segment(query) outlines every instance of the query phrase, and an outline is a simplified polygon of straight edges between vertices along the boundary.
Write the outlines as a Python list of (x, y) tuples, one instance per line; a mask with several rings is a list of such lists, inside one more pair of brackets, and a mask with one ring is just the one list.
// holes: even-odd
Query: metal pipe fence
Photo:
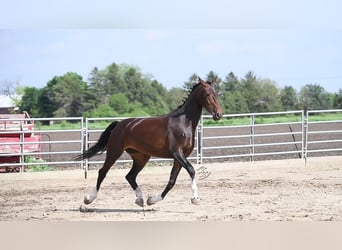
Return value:
[[(342, 154), (342, 110), (312, 110), (307, 112), (307, 130), (306, 137), (307, 145), (306, 152), (307, 156), (316, 156), (331, 155)], [(332, 114), (332, 113), (336, 114), (335, 119), (322, 120), (322, 118), (319, 120), (316, 119), (317, 116), (321, 117), (327, 114)]]
[(233, 160), (233, 159), (254, 161), (254, 160), (278, 158), (282, 155), (285, 157), (294, 157), (290, 155), (294, 155), (300, 158), (304, 158), (304, 121), (305, 119), (303, 111), (293, 111), (289, 112), (280, 112), (256, 113), (224, 115), (222, 119), (226, 119), (225, 123), (230, 123), (230, 125), (220, 126), (207, 126), (206, 122), (210, 122), (211, 116), (204, 115), (199, 126), (203, 135), (203, 139), (201, 146), (198, 162), (200, 163), (211, 160)]
[[(14, 169), (22, 172), (28, 167), (44, 168), (53, 165), (58, 167), (63, 166), (83, 166), (82, 162), (73, 160), (73, 157), (82, 152), (83, 146), (83, 135), (84, 121), (82, 117), (69, 117), (67, 118), (19, 118), (1, 119), (0, 121), (5, 123), (16, 122), (21, 124), (20, 127), (14, 127), (10, 129), (6, 129), (0, 130), (0, 169), (4, 169), (12, 171)], [(23, 129), (24, 125), (27, 121), (34, 122), (35, 126), (31, 127), (29, 131)], [(64, 123), (66, 128), (73, 124), (75, 128), (61, 129)], [(58, 129), (52, 129), (55, 122), (60, 124)]]
[[(322, 111), (302, 111), (280, 112), (237, 114), (224, 115), (218, 123), (212, 122), (211, 117), (203, 114), (197, 128), (194, 149), (188, 159), (198, 164), (214, 161), (251, 161), (296, 158), (305, 159), (309, 157), (331, 155), (342, 155), (342, 110), (324, 110)], [(92, 158), (79, 161), (73, 160), (76, 155), (80, 154), (95, 143), (104, 129), (112, 121), (126, 119), (122, 117), (114, 118), (89, 118), (75, 117), (71, 118), (29, 118), (36, 123), (30, 133), (41, 136), (39, 141), (29, 141), (26, 131), (21, 128), (14, 131), (0, 130), (0, 169), (10, 167), (19, 168), (22, 172), (28, 166), (48, 166), (52, 165), (57, 168), (66, 167), (75, 167), (85, 170), (85, 175), (90, 166), (98, 167), (103, 164), (105, 154), (96, 156)], [(53, 129), (52, 126), (39, 125), (45, 123), (67, 123), (66, 129)], [(20, 134), (18, 141), (2, 141), (4, 134)], [(123, 164), (132, 163), (129, 155), (125, 153), (117, 162)], [(151, 158), (152, 164), (159, 164), (163, 161), (172, 161), (169, 159)], [(39, 151), (26, 150), (27, 146), (39, 144)], [(15, 152), (8, 152), (1, 149), (15, 146), (19, 149)], [(42, 161), (29, 161), (30, 157), (40, 159)], [(317, 117), (322, 117), (327, 116), (326, 120), (317, 120)], [(332, 120), (328, 115), (335, 115)], [(73, 128), (69, 128), (69, 124), (73, 124)], [(14, 119), (15, 120), (25, 121), (25, 119)], [(12, 121), (13, 119), (7, 119), (6, 122)], [(10, 161), (14, 157), (16, 161)]]

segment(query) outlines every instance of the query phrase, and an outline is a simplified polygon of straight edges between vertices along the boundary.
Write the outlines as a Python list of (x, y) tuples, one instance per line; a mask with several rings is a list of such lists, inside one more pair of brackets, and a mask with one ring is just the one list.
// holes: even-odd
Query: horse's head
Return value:
[(214, 120), (216, 121), (222, 118), (223, 112), (222, 108), (218, 100), (218, 95), (216, 90), (215, 89), (215, 85), (216, 79), (215, 79), (210, 82), (206, 82), (199, 78), (199, 82), (201, 90), (200, 92), (201, 94), (201, 103), (204, 108), (211, 114), (212, 114)]

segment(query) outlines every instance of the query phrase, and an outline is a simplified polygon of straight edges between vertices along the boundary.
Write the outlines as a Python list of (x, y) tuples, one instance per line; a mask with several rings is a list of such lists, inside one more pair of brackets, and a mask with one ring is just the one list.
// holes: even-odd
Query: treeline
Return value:
[[(142, 73), (142, 71), (136, 67), (128, 65), (114, 63), (101, 70), (96, 67), (90, 72), (88, 81), (84, 81), (81, 76), (76, 73), (69, 72), (62, 76), (57, 76), (50, 80), (44, 88), (39, 89), (32, 87), (25, 87), (24, 91), (19, 109), (28, 111), (33, 117), (76, 117), (80, 116), (89, 117), (135, 116), (145, 116), (162, 114), (167, 112), (172, 108), (170, 104), (180, 101), (183, 97), (183, 91), (169, 91), (160, 83), (147, 74)], [(174, 93), (171, 96), (170, 92)]]
[(328, 93), (323, 87), (318, 84), (306, 84), (298, 91), (291, 86), (286, 86), (282, 89), (277, 86), (275, 81), (265, 78), (259, 78), (252, 72), (247, 72), (244, 78), (238, 78), (235, 74), (231, 72), (224, 79), (220, 87), (220, 91), (225, 110), (229, 113), (264, 112), (282, 111), (301, 110), (306, 109), (311, 110), (338, 109), (342, 108), (342, 89), (339, 90), (339, 93)]
[[(20, 109), (28, 111), (33, 117), (103, 117), (126, 116), (153, 116), (167, 113), (180, 105), (193, 85), (197, 83), (198, 78), (196, 74), (191, 75), (188, 80), (184, 82), (182, 87), (167, 89), (161, 83), (154, 79), (148, 74), (143, 73), (139, 68), (131, 65), (112, 63), (103, 69), (93, 68), (86, 82), (78, 73), (69, 72), (62, 76), (56, 76), (47, 83), (44, 88), (27, 87), (23, 88), (23, 95), (19, 105)], [(298, 93), (291, 85), (280, 89), (275, 82), (269, 79), (257, 77), (253, 72), (247, 72), (245, 76), (240, 78), (231, 72), (223, 79), (218, 77), (216, 86), (219, 92), (219, 98), (226, 114), (233, 113), (265, 112), (304, 109), (323, 109), (342, 108), (342, 90), (337, 93), (328, 93), (322, 86), (315, 84), (304, 85)], [(204, 77), (209, 80), (218, 75), (211, 71)]]

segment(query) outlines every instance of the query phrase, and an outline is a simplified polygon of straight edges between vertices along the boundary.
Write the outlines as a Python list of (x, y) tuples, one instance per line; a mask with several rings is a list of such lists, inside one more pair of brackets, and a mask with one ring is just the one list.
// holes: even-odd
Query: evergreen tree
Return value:
[(196, 84), (198, 83), (198, 79), (199, 79), (198, 75), (194, 73), (195, 74), (193, 74), (189, 77), (188, 81), (184, 82), (183, 87), (183, 89), (187, 92), (191, 91), (192, 87)]

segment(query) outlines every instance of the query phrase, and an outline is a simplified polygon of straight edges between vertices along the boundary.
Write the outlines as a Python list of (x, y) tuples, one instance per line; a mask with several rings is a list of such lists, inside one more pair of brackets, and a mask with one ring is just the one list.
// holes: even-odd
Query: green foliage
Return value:
[(242, 92), (238, 90), (234, 90), (236, 91), (229, 92), (225, 92), (224, 95), (224, 99), (222, 103), (223, 107), (224, 110), (226, 114), (233, 114), (244, 113), (248, 113), (249, 109), (248, 110), (248, 105), (244, 96)]
[(175, 109), (183, 103), (183, 101), (186, 97), (186, 92), (183, 90), (185, 89), (173, 87), (168, 92), (168, 93), (165, 98), (166, 98), (166, 103), (168, 103), (170, 111)]
[(125, 94), (120, 92), (121, 93), (117, 93), (110, 96), (109, 100), (109, 104), (112, 109), (119, 114), (122, 114), (129, 113), (131, 108), (131, 104), (130, 104), (128, 99)]
[[(94, 90), (98, 105), (107, 104), (112, 107), (118, 116), (151, 115), (160, 115), (169, 111), (170, 109), (166, 101), (167, 91), (158, 81), (151, 79), (150, 75), (143, 74), (139, 68), (124, 64), (119, 65), (114, 63), (101, 70), (94, 68), (89, 79), (89, 89)], [(99, 112), (95, 110), (93, 113), (88, 111), (87, 115), (98, 116)], [(114, 114), (111, 112), (107, 112), (107, 117)], [(103, 117), (103, 112), (100, 113), (101, 117)]]
[(198, 76), (197, 74), (193, 74), (189, 77), (188, 81), (184, 82), (183, 85), (183, 89), (187, 92), (189, 92), (192, 88), (192, 86), (196, 84), (197, 82), (198, 84)]
[(298, 100), (296, 90), (291, 86), (285, 86), (280, 92), (280, 99), (283, 109), (283, 110), (288, 111), (295, 110), (298, 103)]
[(94, 117), (114, 117), (118, 116), (118, 113), (114, 111), (112, 107), (107, 104), (100, 104), (97, 109), (93, 112), (92, 112), (91, 116)]
[[(286, 114), (281, 116), (280, 115), (272, 116), (256, 116), (254, 123), (257, 124), (268, 124), (281, 123), (296, 122), (300, 122), (301, 120), (301, 116), (290, 114)], [(204, 121), (204, 125), (207, 126), (233, 126), (250, 125), (251, 123), (251, 118), (249, 117), (226, 117), (216, 122), (211, 119), (205, 119)], [(316, 117), (316, 119), (320, 121), (325, 120), (334, 120), (335, 116), (330, 115), (324, 116), (325, 115), (321, 115)]]
[(333, 96), (333, 107), (337, 109), (342, 109), (342, 88), (341, 90), (340, 88), (339, 93), (332, 94)]
[(275, 82), (269, 79), (257, 78), (255, 74), (251, 71), (246, 74), (244, 78), (240, 79), (232, 72), (227, 75), (221, 87), (222, 104), (226, 113), (245, 113), (266, 112), (279, 111), (281, 108), (281, 103), (279, 99), (279, 88), (277, 87)]
[(20, 101), (19, 107), (21, 110), (26, 111), (33, 117), (37, 117), (40, 115), (39, 110), (39, 97), (40, 93), (39, 89), (38, 89), (34, 87), (25, 87), (23, 90), (21, 102)]
[[(123, 116), (127, 117), (138, 116), (155, 116), (165, 114), (181, 105), (189, 90), (198, 82), (198, 74), (192, 74), (184, 83), (183, 88), (172, 88), (168, 90), (149, 74), (143, 73), (141, 69), (133, 65), (112, 63), (103, 69), (95, 68), (90, 72), (88, 81), (84, 81), (81, 76), (73, 72), (68, 72), (61, 76), (55, 76), (41, 89), (30, 87), (20, 89), (22, 96), (19, 106), (22, 111), (28, 111), (32, 117), (106, 117)], [(220, 101), (225, 114), (240, 113), (269, 112), (285, 110), (307, 109), (319, 109), (342, 108), (342, 90), (337, 94), (328, 93), (318, 84), (307, 84), (297, 93), (293, 87), (289, 86), (280, 89), (275, 82), (269, 79), (257, 77), (252, 71), (247, 72), (244, 77), (240, 78), (231, 71), (222, 81), (214, 71), (209, 71), (204, 80), (210, 81), (215, 78)]]
[(300, 95), (300, 104), (301, 108), (305, 109), (314, 110), (318, 110), (329, 109), (333, 107), (333, 104), (331, 99), (329, 93), (327, 93), (323, 87), (317, 84), (308, 84), (303, 87), (302, 88), (299, 95)]
[(36, 172), (47, 171), (51, 171), (55, 169), (46, 164), (44, 164), (45, 162), (43, 159), (34, 157), (35, 156), (26, 156), (24, 160), (25, 163), (37, 163), (32, 165), (27, 165), (27, 170), (30, 172)]

